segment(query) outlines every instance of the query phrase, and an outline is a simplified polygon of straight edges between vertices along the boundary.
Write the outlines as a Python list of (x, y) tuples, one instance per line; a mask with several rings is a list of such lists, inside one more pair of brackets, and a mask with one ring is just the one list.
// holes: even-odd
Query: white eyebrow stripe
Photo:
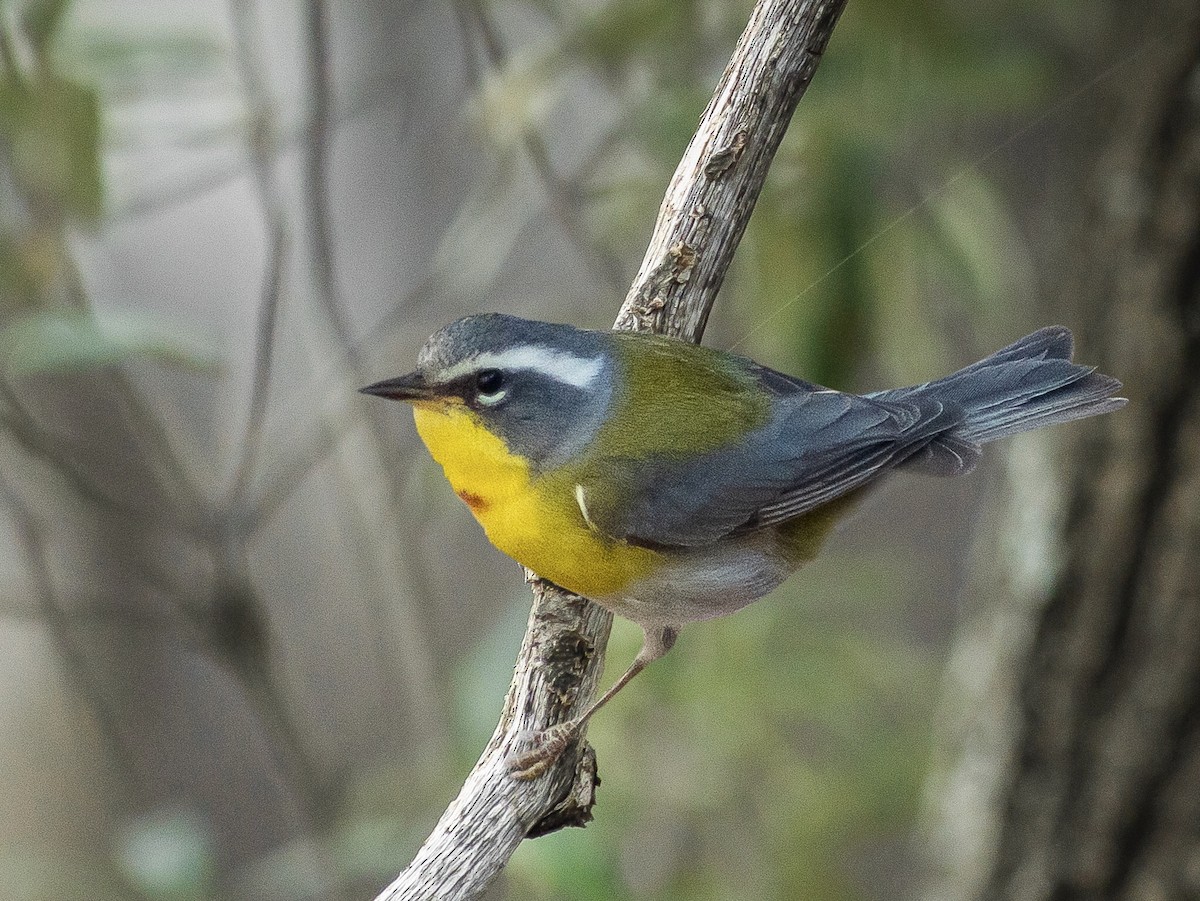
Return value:
[(601, 373), (604, 364), (602, 359), (597, 357), (582, 357), (574, 354), (537, 345), (522, 345), (499, 352), (485, 352), (466, 359), (442, 371), (439, 375), (439, 381), (448, 382), (469, 373), (491, 368), (503, 370), (532, 370), (562, 383), (581, 389), (589, 387)]

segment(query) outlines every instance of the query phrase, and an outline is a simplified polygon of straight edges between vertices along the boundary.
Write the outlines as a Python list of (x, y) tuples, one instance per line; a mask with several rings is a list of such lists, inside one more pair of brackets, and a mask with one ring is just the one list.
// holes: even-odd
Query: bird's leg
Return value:
[(566, 722), (552, 726), (535, 737), (536, 744), (532, 749), (515, 756), (509, 761), (508, 766), (514, 777), (522, 781), (535, 779), (550, 769), (591, 717), (649, 664), (669, 651), (678, 636), (678, 630), (672, 627), (644, 628), (644, 638), (642, 647), (632, 663), (608, 690), (597, 700), (592, 703), (578, 716)]

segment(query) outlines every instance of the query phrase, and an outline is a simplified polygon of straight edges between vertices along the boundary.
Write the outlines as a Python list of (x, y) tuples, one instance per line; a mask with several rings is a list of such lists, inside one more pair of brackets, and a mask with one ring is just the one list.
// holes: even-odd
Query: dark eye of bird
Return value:
[(491, 395), (495, 394), (501, 390), (504, 380), (502, 372), (496, 369), (486, 369), (479, 372), (476, 379), (477, 390), (482, 394)]

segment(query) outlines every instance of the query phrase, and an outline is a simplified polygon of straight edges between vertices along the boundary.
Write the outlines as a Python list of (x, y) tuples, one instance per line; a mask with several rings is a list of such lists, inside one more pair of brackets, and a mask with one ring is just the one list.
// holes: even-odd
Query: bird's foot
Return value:
[(543, 775), (553, 766), (575, 737), (579, 725), (574, 721), (558, 724), (533, 735), (530, 741), (532, 746), (528, 750), (513, 756), (507, 762), (508, 769), (514, 778), (520, 781), (530, 781)]

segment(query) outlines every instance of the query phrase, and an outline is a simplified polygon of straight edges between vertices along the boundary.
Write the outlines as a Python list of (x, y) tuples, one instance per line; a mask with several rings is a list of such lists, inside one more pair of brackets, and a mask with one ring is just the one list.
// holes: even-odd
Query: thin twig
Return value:
[(328, 176), (330, 152), (333, 137), (332, 122), (334, 102), (330, 65), (330, 50), (328, 28), (328, 10), (324, 0), (305, 0), (308, 69), (309, 129), (304, 161), (304, 177), (308, 216), (306, 224), (318, 298), (324, 309), (330, 326), (341, 348), (347, 355), (351, 369), (357, 372), (360, 367), (349, 319), (340, 297), (336, 277)]
[(286, 697), (273, 672), (265, 609), (250, 583), (245, 560), (245, 522), (249, 508), (245, 494), (261, 449), (261, 436), (267, 410), (279, 304), (281, 296), (288, 234), (282, 191), (276, 171), (277, 144), (273, 113), (275, 106), (262, 65), (259, 21), (253, 4), (231, 0), (231, 12), (235, 20), (235, 52), (247, 100), (250, 124), (249, 151), (269, 244), (256, 329), (254, 372), (246, 424), (226, 513), (226, 533), (213, 549), (217, 571), (211, 603), (192, 612), (198, 627), (210, 640), (219, 659), (230, 664), (253, 708), (275, 741), (270, 744), (278, 766), (287, 776), (310, 824), (318, 831), (330, 825), (333, 801), (327, 784), (318, 777), (316, 767), (291, 716)]
[(141, 446), (148, 462), (162, 470), (166, 490), (174, 495), (178, 514), (181, 519), (202, 522), (210, 520), (211, 505), (176, 450), (164, 423), (147, 401), (143, 392), (132, 381), (124, 371), (118, 369), (112, 373), (112, 383), (116, 390), (116, 396), (130, 422), (129, 434), (134, 442)]
[(262, 293), (257, 320), (253, 379), (246, 424), (227, 506), (236, 519), (241, 519), (245, 512), (245, 494), (261, 451), (263, 425), (267, 410), (279, 305), (283, 282), (283, 270), (287, 240), (283, 223), (279, 221), (270, 236), (269, 257), (263, 279)]
[[(217, 165), (153, 188), (117, 207), (105, 210), (105, 221), (116, 223), (156, 214), (166, 209), (174, 208), (205, 194), (222, 188), (247, 175), (244, 161), (235, 161), (227, 164)], [(401, 75), (387, 75), (373, 80), (347, 101), (336, 106), (336, 114), (330, 117), (331, 126), (342, 126), (373, 112), (380, 106), (395, 104), (395, 88), (405, 82)], [(279, 151), (296, 150), (306, 145), (312, 127), (306, 115), (303, 119), (285, 124), (276, 123), (277, 135), (275, 143)]]
[[(338, 287), (329, 184), (330, 155), (335, 135), (333, 129), (334, 96), (330, 52), (330, 9), (325, 0), (306, 0), (310, 137), (304, 162), (307, 226), (318, 296), (350, 375), (359, 386), (368, 380), (359, 344), (356, 340)], [(409, 689), (410, 713), (425, 729), (425, 739), (444, 748), (449, 744), (444, 723), (433, 700), (441, 696), (431, 643), (426, 639), (432, 628), (412, 599), (432, 595), (431, 582), (420, 558), (403, 563), (393, 557), (382, 563), (388, 593), (366, 608), (372, 620), (371, 637), (383, 673), (393, 677), (399, 664), (402, 683)], [(364, 544), (373, 537), (380, 552), (392, 552), (395, 547), (415, 546), (419, 525), (401, 514), (405, 506), (394, 480), (386, 479), (386, 468), (380, 458), (379, 471), (385, 478), (370, 487), (387, 501), (381, 532), (363, 534)], [(360, 408), (378, 455), (391, 444), (384, 413), (379, 407)], [(386, 595), (392, 604), (382, 602)]]
[[(169, 495), (182, 519), (201, 522), (210, 520), (211, 507), (205, 494), (176, 450), (165, 423), (148, 402), (144, 393), (132, 380), (121, 366), (110, 367), (107, 380), (122, 411), (129, 423), (128, 436), (139, 449), (151, 470), (160, 477), (157, 484)], [(68, 241), (64, 223), (56, 219), (51, 226), (54, 230), (60, 275), (54, 286), (63, 301), (73, 309), (88, 312), (92, 309), (80, 271)]]
[[(422, 740), (432, 746), (445, 747), (448, 743), (447, 731), (436, 700), (440, 696), (432, 643), (426, 639), (431, 629), (410, 599), (429, 596), (428, 579), (419, 566), (396, 558), (391, 548), (414, 545), (415, 523), (410, 525), (398, 512), (403, 508), (380, 455), (390, 443), (380, 414), (362, 405), (350, 407), (343, 390), (339, 410), (341, 420), (334, 431), (353, 435), (364, 422), (375, 443), (370, 491), (383, 495), (387, 503), (382, 524), (364, 533), (358, 547), (377, 545), (379, 595), (365, 608), (372, 621), (369, 635), (385, 684), (401, 684), (406, 690), (410, 718), (423, 729)], [(338, 383), (364, 384), (368, 379), (362, 364), (361, 345), (352, 341), (351, 329), (337, 290), (328, 185), (328, 155), (332, 140), (333, 93), (329, 68), (328, 8), (319, 0), (307, 0), (306, 13), (310, 84), (309, 136), (304, 163), (307, 224), (317, 292), (337, 345)], [(235, 2), (237, 52), (258, 121), (267, 122), (268, 94), (257, 55), (261, 25), (246, 4)], [(280, 465), (282, 475), (275, 477), (264, 492), (241, 504), (236, 528), (242, 538), (248, 537), (280, 499), (287, 497), (300, 481), (289, 477), (297, 468)], [(275, 133), (263, 131), (264, 140), (257, 142), (257, 168), (267, 211), (278, 204), (267, 139)], [(300, 473), (306, 472), (339, 445), (322, 441), (324, 428), (318, 428), (316, 440), (301, 443)]]
[(147, 523), (167, 525), (181, 529), (197, 537), (208, 534), (204, 520), (187, 519), (175, 511), (135, 505), (113, 494), (102, 484), (98, 482), (62, 447), (62, 443), (40, 426), (9, 384), (0, 378), (0, 396), (8, 409), (0, 409), (0, 428), (8, 433), (12, 439), (33, 457), (43, 460), (70, 486), (81, 499), (108, 513)]
[[(745, 228), (772, 159), (798, 101), (809, 84), (845, 0), (760, 0), (668, 189), (643, 263), (618, 317), (617, 327), (660, 332), (698, 340), (735, 248)], [(530, 782), (517, 782), (506, 768), (511, 753), (526, 746), (523, 737), (578, 714), (590, 700), (601, 670), (612, 615), (589, 602), (534, 580), (535, 602), (501, 720), (472, 773), (408, 868), (378, 897), (378, 901), (464, 900), (479, 897), (526, 836), (588, 821), (596, 782), (594, 753), (580, 741), (547, 774)]]
[[(127, 431), (129, 438), (140, 450), (149, 467), (158, 477), (158, 484), (171, 498), (180, 519), (196, 522), (210, 521), (211, 507), (203, 491), (176, 450), (164, 422), (147, 401), (144, 393), (119, 365), (109, 369), (107, 382), (130, 427)], [(56, 221), (53, 225), (60, 270), (57, 288), (65, 302), (78, 311), (90, 311), (91, 307), (82, 278), (66, 237), (65, 225)]]
[(69, 615), (59, 603), (42, 530), (32, 510), (0, 471), (0, 497), (14, 526), (18, 545), (24, 554), (31, 579), (34, 586), (41, 618), (60, 657), (67, 681), (94, 716), (103, 743), (111, 760), (124, 775), (124, 784), (134, 788), (139, 784), (134, 758), (121, 732), (116, 706), (97, 689), (98, 682), (89, 675), (86, 656), (75, 640)]
[(467, 85), (474, 86), (479, 85), (482, 79), (473, 48), (473, 27), (476, 18), (472, 14), (473, 10), (468, 9), (466, 0), (456, 0), (452, 5), (463, 51), (462, 55), (464, 71), (464, 80)]
[[(544, 138), (532, 128), (522, 127), (521, 142), (526, 156), (547, 195), (550, 211), (568, 239), (572, 243), (596, 276), (608, 288), (615, 292), (625, 288), (625, 277), (619, 261), (590, 235), (584, 219), (579, 191), (575, 183), (561, 174), (554, 165)], [(486, 56), (493, 69), (501, 69), (507, 64), (508, 54), (498, 30), (488, 13), (486, 4), (477, 0), (460, 0), (456, 7), (467, 7), (478, 27)], [(470, 47), (465, 47), (465, 54), (470, 57)]]
[(261, 453), (262, 433), (267, 411), (279, 306), (282, 292), (288, 232), (282, 189), (275, 169), (278, 144), (274, 101), (260, 59), (261, 27), (253, 4), (234, 1), (230, 8), (235, 20), (235, 55), (246, 98), (249, 124), (248, 146), (255, 187), (261, 205), (269, 249), (264, 269), (256, 331), (254, 371), (246, 425), (231, 486), (227, 515), (231, 529), (241, 535), (247, 534), (247, 521), (255, 517), (255, 508), (246, 497), (256, 461)]
[(348, 437), (329, 422), (327, 418), (319, 414), (314, 417), (315, 425), (296, 446), (298, 450), (284, 458), (274, 457), (272, 461), (270, 480), (248, 507), (240, 525), (246, 535), (253, 535), (269, 522), (278, 511), (304, 484), (313, 471), (331, 457)]
[[(106, 384), (112, 388), (114, 397), (130, 427), (127, 431), (129, 438), (140, 451), (149, 468), (158, 477), (157, 484), (171, 499), (180, 518), (194, 523), (208, 521), (211, 508), (205, 495), (175, 448), (166, 426), (147, 401), (144, 393), (120, 366), (112, 366), (107, 372)], [(67, 239), (65, 226), (59, 219), (43, 226), (53, 230), (60, 277), (56, 280), (54, 289), (71, 308), (79, 311), (90, 312), (91, 308), (83, 281)]]

